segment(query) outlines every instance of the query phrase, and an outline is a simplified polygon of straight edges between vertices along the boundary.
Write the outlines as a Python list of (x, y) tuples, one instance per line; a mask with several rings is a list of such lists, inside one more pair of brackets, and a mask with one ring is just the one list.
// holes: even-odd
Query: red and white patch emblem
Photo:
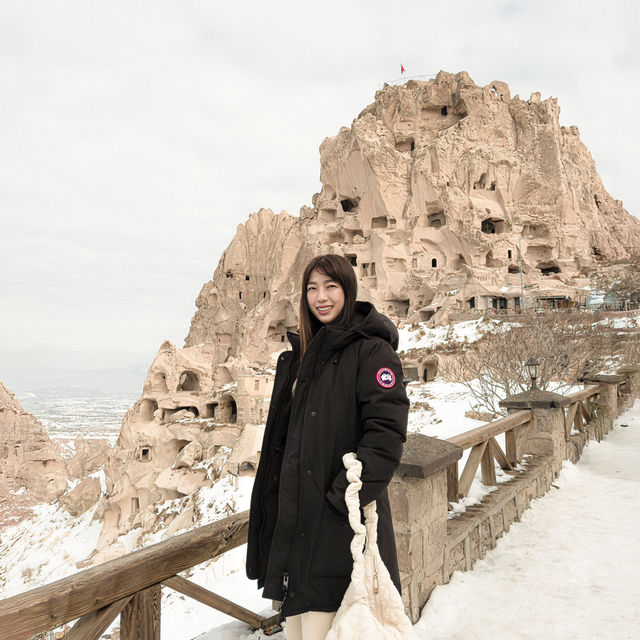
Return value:
[(396, 379), (395, 375), (391, 369), (384, 367), (379, 369), (376, 375), (376, 379), (379, 385), (387, 389), (391, 388), (395, 385)]

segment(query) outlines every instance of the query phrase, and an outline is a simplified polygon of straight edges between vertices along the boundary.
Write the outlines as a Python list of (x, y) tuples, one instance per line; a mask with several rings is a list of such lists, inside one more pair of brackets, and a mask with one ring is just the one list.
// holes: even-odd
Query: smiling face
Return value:
[(343, 289), (341, 285), (322, 272), (314, 269), (311, 273), (308, 280), (306, 290), (307, 303), (311, 312), (318, 320), (324, 324), (330, 323), (336, 320), (339, 316), (344, 308), (345, 298)]

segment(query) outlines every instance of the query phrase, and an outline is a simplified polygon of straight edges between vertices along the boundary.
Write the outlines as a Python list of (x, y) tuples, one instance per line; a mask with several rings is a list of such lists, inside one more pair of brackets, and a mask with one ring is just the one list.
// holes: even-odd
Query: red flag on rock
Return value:
[(401, 73), (405, 73), (405, 69), (401, 63)]

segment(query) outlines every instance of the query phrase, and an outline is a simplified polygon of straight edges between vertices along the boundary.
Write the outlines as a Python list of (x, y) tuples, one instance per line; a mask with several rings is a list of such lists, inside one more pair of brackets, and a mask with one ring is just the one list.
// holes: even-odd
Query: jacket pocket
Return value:
[(320, 522), (315, 539), (315, 543), (310, 551), (309, 577), (349, 577), (352, 571), (353, 563), (350, 548), (353, 533), (347, 518), (338, 513), (330, 507), (329, 503), (325, 499)]

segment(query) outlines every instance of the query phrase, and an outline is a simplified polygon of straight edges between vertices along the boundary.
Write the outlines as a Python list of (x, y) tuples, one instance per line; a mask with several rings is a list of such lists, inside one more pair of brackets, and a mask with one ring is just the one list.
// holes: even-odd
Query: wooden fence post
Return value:
[(161, 598), (161, 587), (159, 583), (135, 594), (121, 614), (121, 627), (120, 634), (121, 640), (160, 640), (160, 620)]

